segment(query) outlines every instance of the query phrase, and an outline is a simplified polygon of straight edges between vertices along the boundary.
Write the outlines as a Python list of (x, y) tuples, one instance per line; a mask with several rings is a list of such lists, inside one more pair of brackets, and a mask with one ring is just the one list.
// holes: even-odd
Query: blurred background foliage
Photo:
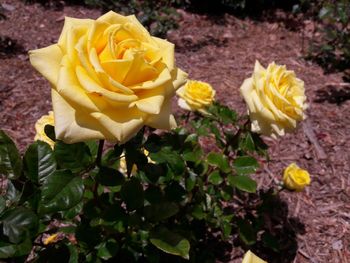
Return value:
[(282, 9), (290, 15), (299, 18), (301, 13), (303, 18), (313, 20), (317, 25), (317, 37), (313, 37), (310, 42), (307, 57), (321, 65), (327, 72), (344, 71), (349, 79), (350, 71), (350, 0), (286, 0), (282, 1), (276, 0), (166, 0), (66, 0), (62, 1), (52, 0), (23, 0), (28, 3), (38, 2), (45, 6), (58, 8), (64, 4), (85, 5), (99, 8), (104, 11), (111, 10), (124, 14), (135, 14), (141, 22), (153, 35), (161, 37), (166, 37), (167, 31), (177, 28), (180, 15), (177, 11), (178, 8), (184, 9), (193, 12), (216, 16), (226, 13), (230, 13), (240, 17), (250, 17), (254, 19), (264, 19), (270, 11), (270, 13), (277, 9)]

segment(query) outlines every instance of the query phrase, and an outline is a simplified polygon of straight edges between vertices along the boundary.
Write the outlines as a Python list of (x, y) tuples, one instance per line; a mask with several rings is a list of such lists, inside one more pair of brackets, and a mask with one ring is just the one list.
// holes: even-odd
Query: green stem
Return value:
[(98, 151), (96, 159), (96, 165), (99, 167), (101, 167), (102, 154), (103, 152), (104, 140), (100, 140), (99, 143)]

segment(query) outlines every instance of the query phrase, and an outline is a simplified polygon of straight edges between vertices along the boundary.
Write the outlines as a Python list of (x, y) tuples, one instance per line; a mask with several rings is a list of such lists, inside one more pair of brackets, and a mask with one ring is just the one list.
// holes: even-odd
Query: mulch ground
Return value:
[[(289, 31), (282, 20), (266, 21), (241, 20), (229, 15), (214, 17), (188, 13), (181, 11), (183, 17), (180, 23), (180, 28), (168, 34), (168, 38), (176, 44), (177, 64), (190, 74), (191, 78), (210, 82), (217, 91), (217, 99), (242, 113), (246, 111), (246, 107), (239, 93), (239, 88), (244, 79), (251, 75), (255, 60), (259, 60), (264, 66), (273, 61), (295, 71), (299, 78), (304, 79), (309, 106), (307, 111), (308, 119), (295, 132), (277, 140), (265, 139), (269, 143), (271, 162), (263, 164), (257, 176), (259, 186), (266, 188), (275, 181), (280, 179), (283, 168), (292, 162), (296, 162), (302, 167), (308, 170), (312, 176), (312, 185), (301, 193), (282, 193), (282, 199), (285, 203), (289, 222), (298, 221), (293, 229), (298, 246), (292, 260), (280, 258), (270, 262), (350, 262), (350, 114), (349, 85), (343, 82), (340, 74), (325, 75), (319, 66), (303, 59), (308, 35), (314, 28), (308, 20), (299, 21), (300, 26), (297, 31)], [(27, 54), (28, 50), (46, 46), (56, 42), (62, 27), (64, 16), (98, 18), (100, 11), (77, 6), (65, 6), (62, 10), (46, 9), (39, 5), (24, 5), (20, 0), (1, 0), (5, 7), (6, 20), (0, 20), (0, 36), (7, 36), (16, 41), (10, 43), (11, 50), (7, 52), (0, 49), (0, 128), (8, 132), (15, 140), (22, 151), (34, 138), (34, 124), (37, 119), (51, 109), (50, 92), (49, 84), (30, 65)], [(227, 262), (237, 262), (244, 251), (234, 250)]]

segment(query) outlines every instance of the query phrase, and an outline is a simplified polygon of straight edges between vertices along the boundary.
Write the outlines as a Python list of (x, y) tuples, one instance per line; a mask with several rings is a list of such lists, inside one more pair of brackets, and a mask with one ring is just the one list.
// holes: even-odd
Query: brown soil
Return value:
[[(297, 33), (287, 30), (285, 24), (280, 22), (255, 22), (251, 20), (241, 20), (229, 15), (214, 18), (182, 12), (183, 18), (179, 29), (169, 33), (168, 38), (177, 45), (177, 64), (189, 73), (191, 78), (206, 81), (212, 84), (217, 91), (217, 99), (242, 113), (247, 110), (239, 93), (239, 87), (243, 80), (251, 74), (255, 60), (259, 60), (264, 66), (273, 61), (279, 64), (284, 64), (297, 73), (298, 77), (304, 80), (309, 106), (307, 111), (308, 119), (294, 134), (290, 134), (276, 141), (265, 138), (270, 147), (271, 161), (262, 165), (261, 172), (257, 175), (260, 186), (266, 187), (276, 180), (280, 180), (283, 168), (292, 162), (296, 162), (302, 167), (308, 170), (312, 176), (312, 185), (301, 193), (282, 193), (282, 199), (287, 203), (289, 219), (296, 218), (304, 225), (305, 231), (295, 229), (298, 246), (294, 260), (285, 262), (350, 262), (350, 112), (349, 85), (343, 82), (339, 74), (325, 75), (320, 67), (303, 59), (303, 37), (313, 28), (308, 21), (299, 21), (302, 26)], [(0, 53), (0, 128), (6, 130), (16, 141), (23, 152), (34, 136), (34, 123), (42, 115), (47, 113), (51, 107), (49, 83), (30, 66), (27, 54), (28, 50), (46, 46), (57, 41), (65, 16), (96, 18), (100, 15), (99, 11), (77, 6), (66, 6), (61, 10), (45, 9), (39, 5), (24, 5), (20, 0), (1, 0), (11, 6), (5, 13), (7, 20), (0, 20), (0, 36), (7, 36), (16, 41), (10, 52), (4, 54)], [(231, 259), (226, 262), (238, 262), (243, 251), (233, 251)]]

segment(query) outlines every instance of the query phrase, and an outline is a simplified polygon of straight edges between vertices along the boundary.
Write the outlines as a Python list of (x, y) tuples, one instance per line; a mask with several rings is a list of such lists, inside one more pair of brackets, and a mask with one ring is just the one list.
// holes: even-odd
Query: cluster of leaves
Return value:
[[(143, 129), (133, 139), (122, 145), (116, 145), (101, 155), (103, 144), (89, 141), (84, 143), (68, 144), (56, 140), (54, 151), (45, 142), (37, 141), (30, 145), (22, 158), (13, 142), (4, 132), (0, 132), (0, 172), (5, 191), (0, 198), (0, 258), (12, 258), (14, 262), (23, 262), (29, 255), (30, 262), (112, 262), (116, 259), (121, 262), (179, 262), (186, 260), (193, 262), (214, 262), (217, 252), (207, 244), (214, 237), (218, 240), (226, 240), (238, 234), (241, 244), (253, 245), (259, 237), (267, 240), (264, 244), (272, 249), (277, 249), (272, 235), (264, 230), (264, 210), (266, 195), (257, 206), (241, 201), (252, 195), (259, 197), (256, 193), (257, 183), (250, 177), (260, 165), (254, 156), (266, 154), (266, 146), (257, 134), (251, 133), (248, 128), (249, 124), (247, 117), (238, 117), (234, 111), (218, 103), (209, 108), (210, 115), (203, 117), (196, 115), (191, 121), (191, 126), (187, 130), (183, 127), (160, 135), (147, 128)], [(45, 133), (54, 139), (53, 126), (45, 126)], [(45, 242), (46, 237), (55, 233), (61, 233), (53, 242)], [(212, 144), (209, 151), (203, 150), (201, 140)], [(126, 171), (121, 169), (120, 163), (125, 157)]]
[(338, 70), (342, 71), (350, 68), (350, 0), (341, 0), (339, 1), (325, 1), (319, 12), (319, 18), (322, 22), (322, 26), (321, 31), (322, 35), (322, 39), (320, 43), (314, 43), (311, 47), (311, 56), (328, 71)]
[[(183, 1), (181, 0), (109, 0), (86, 0), (82, 1), (78, 0), (65, 0), (64, 2), (68, 4), (81, 4), (93, 7), (100, 8), (104, 12), (112, 10), (123, 15), (128, 15), (135, 14), (140, 21), (149, 31), (152, 35), (164, 38), (169, 30), (177, 28), (179, 15), (176, 11), (175, 7), (180, 6)], [(49, 0), (51, 1), (43, 0), (23, 0), (29, 3), (38, 2), (47, 6), (57, 6), (57, 1)]]

